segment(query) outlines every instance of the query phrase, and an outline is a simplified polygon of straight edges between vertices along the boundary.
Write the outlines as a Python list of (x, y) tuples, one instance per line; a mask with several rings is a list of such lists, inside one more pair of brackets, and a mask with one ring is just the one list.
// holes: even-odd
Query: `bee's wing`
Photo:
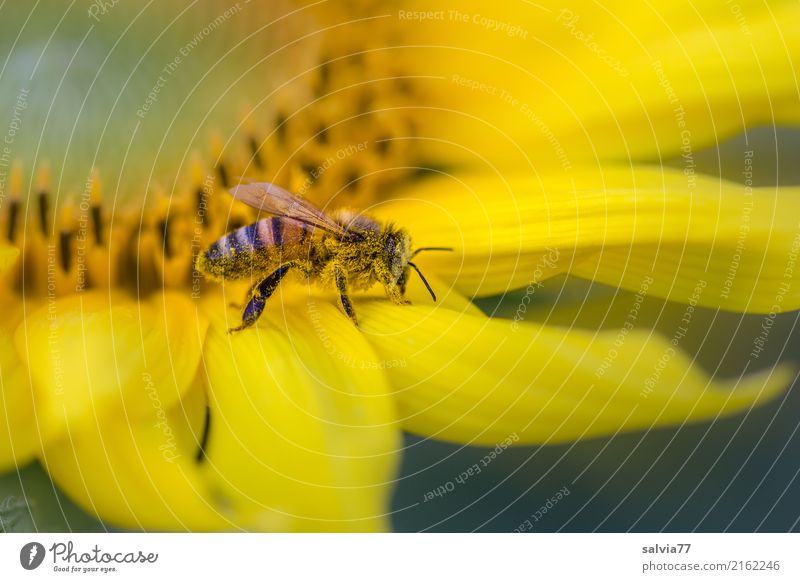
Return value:
[(301, 222), (330, 232), (340, 236), (345, 234), (345, 229), (308, 202), (272, 183), (261, 182), (261, 183), (240, 184), (230, 189), (231, 194), (237, 199), (254, 208), (263, 212)]

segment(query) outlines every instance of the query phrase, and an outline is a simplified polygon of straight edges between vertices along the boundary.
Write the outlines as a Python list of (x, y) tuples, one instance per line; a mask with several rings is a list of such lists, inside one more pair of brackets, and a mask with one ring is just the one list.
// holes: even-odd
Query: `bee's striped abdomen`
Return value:
[(210, 245), (205, 254), (206, 261), (216, 261), (241, 255), (249, 255), (259, 251), (273, 249), (282, 250), (289, 246), (301, 245), (306, 242), (310, 234), (310, 227), (302, 223), (292, 220), (287, 220), (280, 217), (273, 217), (263, 219), (238, 229)]

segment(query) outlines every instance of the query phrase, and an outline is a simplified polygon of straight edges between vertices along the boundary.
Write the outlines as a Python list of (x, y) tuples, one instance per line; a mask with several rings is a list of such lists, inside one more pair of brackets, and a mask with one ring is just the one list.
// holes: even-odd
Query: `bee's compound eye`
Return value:
[(397, 241), (396, 237), (392, 234), (388, 234), (385, 240), (384, 247), (385, 251), (390, 258), (397, 253)]
[(402, 264), (403, 261), (401, 249), (401, 240), (394, 234), (391, 233), (387, 235), (384, 245), (384, 249), (386, 253), (386, 261), (390, 272), (395, 280), (399, 278), (405, 265)]

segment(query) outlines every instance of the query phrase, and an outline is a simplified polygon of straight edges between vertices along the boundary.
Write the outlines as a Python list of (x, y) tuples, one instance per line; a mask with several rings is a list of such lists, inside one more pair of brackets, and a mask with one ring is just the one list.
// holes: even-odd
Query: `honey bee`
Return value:
[(406, 231), (391, 224), (382, 225), (370, 218), (349, 210), (339, 210), (329, 216), (308, 202), (272, 183), (251, 183), (234, 186), (230, 191), (234, 198), (271, 216), (233, 231), (215, 242), (197, 256), (195, 268), (210, 280), (221, 281), (256, 277), (247, 294), (240, 326), (230, 329), (229, 333), (243, 330), (251, 326), (259, 319), (269, 298), (292, 269), (299, 272), (308, 279), (337, 289), (344, 312), (357, 327), (358, 322), (349, 294), (349, 290), (367, 290), (376, 283), (382, 284), (388, 297), (396, 304), (409, 304), (404, 297), (410, 269), (416, 271), (435, 303), (436, 296), (426, 279), (411, 259), (422, 251), (449, 251), (453, 249), (438, 247), (424, 247), (412, 251), (412, 240)]

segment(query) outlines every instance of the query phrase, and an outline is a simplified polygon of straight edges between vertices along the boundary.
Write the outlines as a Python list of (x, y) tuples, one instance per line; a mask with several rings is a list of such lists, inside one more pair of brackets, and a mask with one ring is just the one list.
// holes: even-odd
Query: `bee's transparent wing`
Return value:
[(330, 232), (340, 236), (345, 235), (345, 230), (338, 224), (310, 203), (274, 184), (265, 182), (258, 183), (240, 184), (230, 189), (231, 194), (238, 200), (260, 211), (270, 214), (301, 222)]

